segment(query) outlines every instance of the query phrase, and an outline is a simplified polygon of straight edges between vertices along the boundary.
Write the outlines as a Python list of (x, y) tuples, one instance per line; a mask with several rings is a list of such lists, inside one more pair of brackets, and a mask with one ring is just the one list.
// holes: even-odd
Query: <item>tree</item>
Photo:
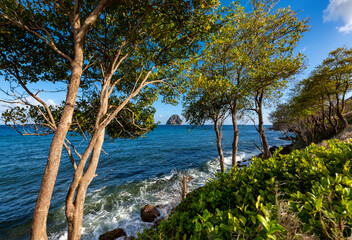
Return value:
[[(111, 122), (118, 124), (123, 132), (127, 132), (122, 120), (135, 127), (134, 131), (142, 129), (136, 123), (137, 117), (146, 116), (142, 122), (146, 124), (145, 130), (139, 131), (138, 135), (150, 130), (153, 125), (150, 118), (152, 111), (149, 107), (159, 93), (165, 95), (165, 101), (174, 101), (177, 69), (175, 67), (177, 61), (188, 57), (198, 50), (198, 38), (208, 30), (210, 15), (206, 14), (218, 2), (201, 0), (187, 1), (162, 0), (158, 1), (125, 1), (113, 2), (101, 0), (97, 3), (85, 3), (78, 1), (73, 3), (52, 1), (47, 2), (35, 1), (16, 2), (8, 1), (0, 3), (1, 26), (15, 33), (19, 28), (33, 41), (38, 43), (38, 47), (24, 52), (21, 44), (31, 47), (31, 41), (15, 45), (17, 52), (29, 56), (37, 56), (49, 47), (61, 61), (53, 64), (49, 63), (46, 68), (38, 72), (39, 66), (35, 66), (35, 61), (31, 62), (32, 68), (27, 70), (25, 61), (18, 65), (10, 67), (15, 71), (8, 71), (12, 59), (6, 58), (2, 59), (7, 67), (2, 68), (8, 80), (19, 83), (27, 93), (38, 101), (46, 109), (44, 113), (40, 107), (34, 106), (44, 119), (40, 126), (50, 128), (55, 132), (33, 218), (32, 229), (32, 239), (46, 239), (46, 223), (52, 192), (60, 161), (63, 145), (69, 154), (75, 170), (72, 182), (66, 200), (66, 215), (68, 222), (68, 239), (80, 239), (84, 202), (88, 186), (93, 179), (106, 133), (111, 137), (121, 136), (121, 131), (110, 130), (106, 129)], [(67, 95), (64, 105), (55, 110), (57, 118), (55, 118), (47, 104), (27, 88), (27, 82), (23, 78), (29, 75), (40, 76), (49, 69), (60, 81), (65, 72), (69, 77)], [(66, 140), (68, 130), (80, 131), (83, 135), (87, 129), (90, 136), (88, 146), (82, 155)], [(76, 109), (76, 98), (80, 86), (83, 91), (80, 102)], [(89, 106), (91, 100), (89, 96), (94, 96), (97, 105)], [(79, 160), (77, 165), (73, 159), (73, 152), (75, 152)], [(57, 65), (66, 70), (55, 71)], [(1, 45), (9, 53), (13, 53), (6, 46)], [(75, 125), (71, 124), (75, 112)], [(133, 117), (132, 121), (127, 121), (126, 117)], [(25, 104), (25, 99), (17, 98)], [(16, 75), (17, 70), (23, 74)]]
[(287, 79), (294, 75), (301, 69), (303, 57), (300, 53), (294, 54), (294, 48), (297, 44), (303, 33), (308, 30), (307, 20), (299, 20), (295, 12), (288, 8), (273, 9), (279, 0), (267, 0), (263, 1), (257, 0), (253, 0), (252, 3), (253, 10), (248, 21), (252, 28), (252, 33), (248, 39), (254, 49), (250, 56), (251, 67), (247, 69), (249, 73), (250, 82), (254, 105), (253, 111), (258, 115), (258, 125), (257, 130), (260, 135), (264, 158), (268, 158), (272, 155), (269, 150), (269, 145), (265, 134), (263, 116), (263, 104), (266, 102), (271, 102), (279, 96), (279, 91), (285, 88), (287, 83)]
[(352, 49), (348, 49), (343, 47), (330, 52), (328, 58), (323, 61), (323, 65), (325, 69), (324, 74), (329, 78), (331, 87), (336, 101), (336, 107), (337, 115), (340, 120), (343, 124), (343, 128), (346, 128), (348, 125), (347, 119), (344, 117), (343, 113), (345, 109), (345, 101), (346, 93), (351, 89), (352, 71)]
[(211, 70), (205, 72), (202, 68), (202, 73), (209, 75), (207, 76), (200, 75), (198, 79), (193, 75), (191, 88), (185, 97), (183, 114), (189, 124), (196, 126), (203, 126), (208, 121), (212, 121), (216, 135), (217, 148), (219, 157), (221, 172), (225, 173), (224, 156), (221, 142), (222, 138), (222, 128), (226, 119), (228, 116), (229, 107), (228, 102), (227, 95), (223, 94), (223, 84), (224, 82), (221, 76), (211, 76), (212, 72)]
[[(203, 123), (206, 120), (212, 119), (215, 130), (221, 132), (222, 118), (228, 111), (231, 116), (233, 128), (232, 157), (232, 166), (236, 166), (237, 147), (239, 134), (237, 124), (237, 120), (242, 117), (241, 112), (248, 103), (249, 90), (247, 80), (247, 69), (250, 63), (248, 57), (251, 53), (252, 47), (247, 40), (250, 35), (251, 29), (247, 22), (248, 16), (241, 5), (237, 4), (233, 4), (226, 8), (222, 8), (217, 14), (218, 18), (217, 22), (218, 26), (205, 42), (205, 47), (197, 59), (190, 75), (191, 81), (194, 85), (187, 99), (186, 112), (192, 111), (197, 117), (197, 122)], [(196, 101), (192, 99), (194, 94), (199, 95)], [(195, 112), (205, 112), (208, 114), (195, 114)], [(206, 103), (198, 104), (198, 100)]]
[[(37, 43), (38, 48), (30, 49), (30, 43), (27, 49), (32, 53), (38, 51), (34, 56), (44, 52), (44, 49), (49, 48), (56, 53), (56, 58), (61, 62), (62, 67), (69, 65), (69, 78), (65, 103), (61, 116), (59, 124), (53, 126), (55, 132), (49, 152), (46, 168), (43, 176), (41, 185), (33, 215), (32, 228), (32, 239), (47, 239), (46, 228), (47, 215), (49, 210), (52, 193), (60, 163), (62, 148), (65, 143), (66, 135), (69, 129), (72, 117), (83, 70), (85, 37), (91, 26), (95, 23), (106, 6), (108, 1), (102, 0), (97, 4), (88, 6), (92, 9), (86, 10), (83, 18), (82, 2), (77, 0), (74, 4), (60, 3), (53, 1), (46, 4), (40, 1), (2, 1), (0, 4), (1, 25), (10, 29), (11, 34), (16, 29), (24, 30), (29, 41)], [(35, 72), (38, 68), (25, 69), (26, 62), (21, 62), (19, 66), (12, 66), (16, 69), (20, 68), (22, 71), (16, 71), (14, 76), (20, 85), (26, 86), (26, 82), (18, 77), (23, 77), (17, 73), (23, 71), (23, 75), (27, 75), (25, 70), (32, 71), (33, 75), (41, 74), (42, 72)], [(16, 52), (8, 51), (5, 58), (11, 64), (11, 58), (23, 53), (23, 51)], [(69, 42), (70, 48), (64, 48), (62, 42), (66, 43)], [(48, 110), (46, 105), (40, 100), (38, 101)], [(32, 93), (26, 92), (33, 97), (38, 98)], [(5, 35), (7, 30), (3, 30)], [(34, 61), (31, 65), (35, 65)], [(6, 58), (7, 55), (11, 57)]]
[(337, 134), (340, 130), (348, 125), (347, 120), (343, 113), (345, 108), (345, 99), (346, 93), (350, 90), (351, 70), (350, 61), (351, 63), (351, 51), (345, 48), (339, 48), (330, 52), (328, 58), (324, 60), (322, 64), (318, 66), (311, 72), (309, 77), (303, 80), (296, 85), (294, 93), (291, 99), (285, 104), (279, 106), (276, 111), (271, 114), (272, 121), (276, 127), (294, 131), (298, 138), (302, 141), (302, 145), (307, 145), (311, 142), (318, 142), (324, 139), (329, 138)]

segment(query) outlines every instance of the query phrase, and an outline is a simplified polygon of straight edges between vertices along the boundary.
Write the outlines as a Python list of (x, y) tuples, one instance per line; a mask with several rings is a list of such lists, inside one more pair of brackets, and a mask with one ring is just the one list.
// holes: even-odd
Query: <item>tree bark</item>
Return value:
[(79, 183), (73, 205), (69, 197), (66, 201), (66, 215), (68, 222), (68, 240), (77, 240), (81, 239), (82, 224), (83, 220), (85, 199), (88, 187), (93, 179), (96, 175), (95, 174), (99, 160), (105, 135), (105, 128), (99, 132), (100, 134), (95, 144), (87, 170), (82, 177)]
[(328, 120), (329, 124), (333, 127), (334, 132), (336, 135), (338, 131), (337, 128), (337, 124), (334, 124), (332, 120), (333, 118), (334, 120), (333, 113), (333, 107), (331, 102), (329, 98), (329, 107)]
[(336, 108), (337, 111), (336, 112), (338, 117), (342, 123), (343, 124), (343, 128), (344, 128), (348, 127), (348, 123), (347, 119), (342, 115), (344, 114), (342, 114), (345, 108), (345, 102), (343, 98), (342, 102), (342, 106), (340, 110), (340, 101), (339, 96), (340, 95), (336, 94), (336, 103), (337, 101)]
[(218, 120), (216, 120), (214, 126), (214, 127), (216, 134), (217, 148), (220, 160), (220, 164), (221, 172), (224, 173), (225, 173), (224, 156), (221, 143), (222, 135), (222, 126), (221, 122), (220, 125)]
[(47, 239), (47, 235), (46, 231), (47, 225), (47, 217), (50, 205), (52, 195), (60, 163), (62, 149), (66, 136), (71, 124), (75, 104), (82, 73), (83, 55), (83, 50), (81, 46), (77, 46), (74, 60), (71, 65), (71, 69), (72, 73), (68, 87), (65, 106), (56, 131), (55, 132), (50, 148), (46, 167), (43, 175), (40, 189), (34, 211), (32, 221), (31, 230), (32, 228), (31, 236), (31, 240), (38, 240)]
[(326, 132), (327, 130), (327, 128), (325, 120), (326, 117), (325, 114), (324, 104), (323, 97), (321, 99), (321, 105), (322, 119), (322, 123), (323, 131)]
[(238, 147), (238, 140), (239, 136), (237, 123), (236, 116), (236, 111), (232, 110), (232, 120), (234, 135), (233, 134), (232, 151), (232, 167), (234, 167), (236, 166), (236, 162)]
[[(82, 225), (85, 199), (88, 187), (95, 176), (96, 171), (105, 137), (105, 130), (106, 126), (101, 124), (101, 121), (107, 112), (108, 107), (109, 91), (110, 82), (112, 74), (111, 73), (103, 82), (100, 98), (100, 105), (98, 114), (95, 123), (95, 131), (89, 145), (86, 150), (81, 159), (78, 167), (75, 172), (69, 191), (66, 198), (66, 216), (68, 223), (68, 240), (79, 240), (81, 237)], [(85, 173), (83, 175), (83, 171), (90, 153), (92, 153), (90, 159), (88, 167)], [(75, 191), (76, 195), (74, 196)]]
[(267, 139), (264, 128), (263, 114), (262, 111), (263, 99), (264, 95), (263, 91), (259, 92), (258, 92), (256, 96), (256, 112), (258, 116), (258, 132), (259, 132), (262, 143), (263, 151), (263, 155), (264, 159), (267, 159), (271, 157), (272, 156), (269, 149), (269, 145)]
[[(71, 75), (66, 97), (65, 106), (56, 131), (53, 138), (50, 149), (46, 167), (43, 176), (40, 190), (34, 211), (32, 222), (31, 240), (40, 240), (47, 239), (46, 227), (47, 217), (50, 205), (52, 194), (56, 179), (59, 167), (62, 150), (66, 136), (71, 124), (78, 91), (81, 81), (84, 52), (83, 53), (84, 37), (89, 29), (95, 22), (107, 4), (107, 0), (100, 0), (96, 7), (81, 25), (81, 18), (80, 14), (82, 5), (82, 1), (75, 1), (71, 24), (73, 34), (74, 50), (74, 59), (68, 59), (71, 63)], [(55, 49), (61, 56), (63, 56), (63, 54)]]

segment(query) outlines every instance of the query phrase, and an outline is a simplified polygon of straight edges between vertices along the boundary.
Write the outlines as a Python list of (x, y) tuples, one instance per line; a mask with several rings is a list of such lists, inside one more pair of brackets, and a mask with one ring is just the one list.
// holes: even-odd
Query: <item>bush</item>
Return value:
[[(189, 194), (185, 200), (177, 206), (174, 213), (156, 229), (147, 229), (140, 235), (138, 239), (287, 239), (294, 234), (303, 234), (325, 239), (333, 238), (340, 239), (351, 236), (352, 220), (352, 178), (351, 171), (352, 143), (339, 142), (330, 140), (327, 148), (312, 145), (301, 151), (296, 150), (290, 154), (286, 155), (279, 154), (280, 148), (270, 159), (264, 160), (254, 157), (250, 167), (241, 169), (235, 168), (225, 174), (218, 173), (215, 180), (211, 180), (203, 187)], [(289, 227), (282, 220), (282, 206), (289, 206), (286, 210), (294, 221), (298, 228)], [(292, 235), (292, 228), (296, 232)]]

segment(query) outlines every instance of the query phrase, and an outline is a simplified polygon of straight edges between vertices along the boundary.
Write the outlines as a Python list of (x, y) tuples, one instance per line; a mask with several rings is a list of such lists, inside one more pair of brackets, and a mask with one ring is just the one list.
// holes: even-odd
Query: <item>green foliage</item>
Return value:
[(351, 192), (352, 180), (351, 170), (352, 144), (330, 140), (327, 148), (312, 145), (301, 151), (297, 150), (288, 155), (282, 155), (276, 152), (272, 158), (265, 160), (254, 157), (250, 167), (241, 169), (236, 168), (225, 174), (217, 174), (217, 179), (209, 181), (204, 187), (200, 188), (189, 194), (185, 200), (177, 206), (174, 213), (156, 229), (147, 229), (138, 238), (140, 239), (286, 239), (288, 232), (284, 224), (279, 225), (280, 219), (278, 212), (279, 202), (286, 201), (291, 207), (287, 214), (297, 213), (297, 223), (299, 227), (298, 233), (315, 235), (321, 239), (333, 238), (340, 239), (351, 235), (352, 219), (352, 196)]
[(328, 138), (337, 133), (348, 125), (348, 120), (344, 115), (346, 108), (346, 94), (351, 90), (352, 70), (352, 50), (345, 48), (338, 48), (331, 52), (321, 65), (317, 66), (307, 79), (304, 79), (298, 83), (292, 97), (287, 103), (280, 105), (271, 115), (271, 119), (276, 129), (294, 131), (299, 139), (303, 140), (306, 144)]
[[(141, 99), (137, 98), (136, 100), (130, 102), (121, 110), (110, 124), (106, 128), (106, 134), (110, 139), (123, 138), (131, 138), (135, 139), (147, 133), (155, 128), (156, 124), (154, 120), (155, 109), (151, 105), (154, 101), (146, 101), (144, 97)], [(70, 130), (79, 134), (84, 134), (93, 135), (94, 131), (95, 121), (98, 115), (99, 103), (97, 96), (93, 95), (87, 99), (82, 99), (77, 102), (73, 118), (73, 122)], [(121, 103), (121, 100), (115, 96), (116, 97), (110, 97), (109, 102), (110, 107), (108, 114), (113, 112)]]
[[(190, 57), (200, 49), (200, 40), (206, 35), (213, 24), (212, 10), (220, 3), (216, 0), (194, 0), (190, 1), (168, 0), (158, 0), (156, 1), (111, 1), (86, 34), (82, 43), (84, 49), (83, 62), (83, 69), (78, 100), (70, 130), (76, 133), (92, 135), (97, 126), (95, 121), (100, 107), (104, 105), (101, 101), (102, 94), (108, 101), (108, 110), (103, 119), (108, 118), (116, 108), (123, 106), (106, 130), (109, 137), (136, 138), (155, 128), (153, 103), (161, 96), (164, 103), (176, 104), (181, 83), (179, 76), (181, 70), (177, 68), (178, 62)], [(53, 83), (58, 82), (68, 83), (71, 74), (70, 61), (74, 56), (71, 12), (74, 8), (74, 3), (64, 1), (54, 5), (50, 2), (28, 1), (17, 2), (10, 0), (0, 2), (0, 72), (10, 83), (7, 99), (8, 103), (18, 102), (30, 106), (26, 108), (13, 108), (2, 115), (5, 122), (15, 126), (19, 122), (20, 126), (39, 125), (43, 128), (53, 128), (45, 133), (53, 132), (54, 128), (48, 113), (42, 106), (35, 106), (43, 103), (30, 104), (25, 100), (32, 94), (38, 97), (41, 90), (34, 92), (28, 84), (45, 81)], [(81, 5), (80, 17), (82, 21), (91, 13), (97, 3), (88, 2)], [(58, 124), (63, 106), (50, 107), (53, 112), (55, 124)], [(37, 115), (28, 115), (29, 110)], [(109, 94), (101, 89), (109, 89)], [(123, 103), (127, 98), (129, 103)]]

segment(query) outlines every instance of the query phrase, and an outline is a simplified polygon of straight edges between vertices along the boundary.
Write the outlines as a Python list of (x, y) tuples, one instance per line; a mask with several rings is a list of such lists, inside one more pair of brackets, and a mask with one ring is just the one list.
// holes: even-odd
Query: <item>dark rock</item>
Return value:
[[(289, 145), (282, 146), (282, 150), (279, 153), (283, 155), (285, 155), (291, 153), (293, 149), (293, 144), (289, 144)], [(269, 148), (270, 153), (272, 154), (280, 147), (276, 146), (273, 146)], [(261, 153), (256, 156), (256, 157), (261, 158), (263, 157), (263, 153)]]
[(153, 227), (156, 228), (158, 227), (165, 218), (158, 218), (154, 223)]
[(280, 151), (280, 155), (281, 154), (285, 155), (291, 153), (293, 149), (294, 145), (292, 144), (284, 146), (282, 150)]
[(155, 206), (156, 208), (163, 209), (167, 208), (169, 206), (166, 204), (159, 204)]
[(99, 236), (99, 240), (113, 240), (117, 239), (121, 237), (127, 236), (127, 235), (123, 229), (119, 228), (118, 228), (116, 229), (115, 229), (111, 231), (105, 233)]
[(295, 140), (295, 137), (292, 137), (286, 136), (284, 137), (279, 137), (280, 140), (289, 141)]
[(179, 116), (175, 114), (176, 115), (172, 115), (168, 120), (166, 124), (167, 125), (182, 125), (183, 122)]
[(147, 222), (152, 222), (161, 215), (157, 208), (152, 205), (148, 204), (141, 208), (141, 215), (142, 221)]
[[(293, 149), (293, 144), (288, 145), (282, 146), (282, 149), (279, 153), (283, 155), (285, 155), (291, 153), (291, 152)], [(271, 153), (272, 154), (280, 147), (274, 146), (269, 149)]]
[(272, 154), (279, 148), (277, 146), (273, 146), (269, 148), (270, 153)]

